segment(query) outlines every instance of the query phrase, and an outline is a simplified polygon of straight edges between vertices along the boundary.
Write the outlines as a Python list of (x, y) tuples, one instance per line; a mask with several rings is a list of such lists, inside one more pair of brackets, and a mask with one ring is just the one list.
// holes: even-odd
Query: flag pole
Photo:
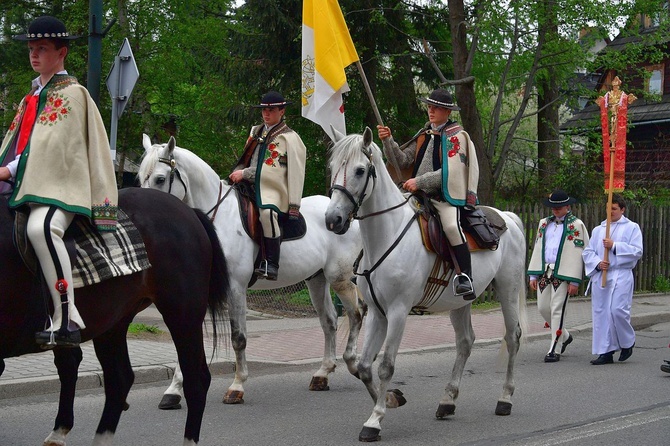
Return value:
[[(615, 144), (616, 140), (616, 129), (610, 139), (610, 147), (609, 151), (610, 155), (609, 176), (608, 198), (606, 212), (607, 217), (606, 222), (605, 238), (610, 238), (611, 216), (611, 209), (613, 197), (613, 191), (615, 159), (615, 154), (616, 148)], [(607, 277), (607, 270), (602, 270), (602, 278), (601, 285), (604, 289), (606, 285)], [(603, 261), (608, 262), (609, 260), (609, 254), (610, 248), (605, 248), (603, 256)], [(616, 122), (616, 114), (615, 112), (613, 121)]]
[[(620, 90), (621, 80), (616, 76), (612, 81), (612, 90), (602, 97), (599, 97), (597, 101), (601, 109), (601, 125), (604, 138), (609, 136), (609, 178), (607, 190), (608, 195), (606, 215), (607, 215), (606, 223), (605, 238), (610, 239), (611, 217), (611, 209), (613, 199), (615, 160), (617, 144), (622, 147), (624, 157), (625, 159), (625, 149), (626, 139), (625, 132), (622, 133), (623, 141), (617, 141), (617, 136), (619, 128), (620, 101), (622, 102), (624, 115), (622, 119), (626, 119), (628, 105), (637, 99), (634, 94), (626, 94)], [(609, 262), (609, 256), (610, 248), (605, 247), (603, 255), (603, 261)], [(607, 279), (607, 270), (603, 270), (601, 285), (604, 289)], [(604, 129), (607, 124), (609, 132)], [(626, 101), (624, 105), (622, 101)]]
[[(366, 92), (377, 120), (378, 125), (384, 126), (383, 121), (372, 92), (363, 68), (359, 58), (355, 63), (360, 75)], [(387, 138), (381, 141), (385, 148), (387, 148), (386, 153), (389, 154), (389, 160), (394, 169), (398, 179), (402, 178), (401, 172), (396, 160), (392, 153), (393, 153), (388, 144), (390, 143), (389, 138)]]

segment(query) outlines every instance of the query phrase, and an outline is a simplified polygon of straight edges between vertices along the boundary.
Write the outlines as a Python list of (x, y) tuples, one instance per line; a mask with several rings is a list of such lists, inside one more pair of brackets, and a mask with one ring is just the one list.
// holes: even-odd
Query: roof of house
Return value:
[[(628, 114), (629, 122), (637, 126), (665, 122), (670, 123), (670, 95), (663, 95), (660, 101), (651, 101), (644, 99), (638, 99), (629, 105)], [(566, 133), (573, 133), (579, 130), (592, 130), (600, 128), (599, 107), (597, 104), (591, 104), (575, 114), (560, 126), (560, 131)]]

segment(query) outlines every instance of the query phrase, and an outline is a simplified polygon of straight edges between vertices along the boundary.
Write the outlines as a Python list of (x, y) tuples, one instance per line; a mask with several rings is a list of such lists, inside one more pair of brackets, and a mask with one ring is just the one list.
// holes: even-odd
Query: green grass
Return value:
[(472, 309), (485, 310), (498, 308), (501, 306), (500, 305), (498, 301), (475, 301), (472, 305)]
[(133, 334), (146, 333), (159, 334), (164, 333), (157, 326), (153, 325), (148, 325), (141, 323), (131, 323), (128, 329), (128, 333)]

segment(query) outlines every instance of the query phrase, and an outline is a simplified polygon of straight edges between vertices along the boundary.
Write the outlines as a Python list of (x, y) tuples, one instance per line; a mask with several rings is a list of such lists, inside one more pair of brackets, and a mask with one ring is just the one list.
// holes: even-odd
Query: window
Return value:
[(650, 73), (649, 78), (645, 79), (645, 91), (651, 94), (657, 94), (662, 95), (663, 93), (664, 82), (663, 81), (664, 67), (662, 63), (657, 65), (649, 66), (645, 67)]

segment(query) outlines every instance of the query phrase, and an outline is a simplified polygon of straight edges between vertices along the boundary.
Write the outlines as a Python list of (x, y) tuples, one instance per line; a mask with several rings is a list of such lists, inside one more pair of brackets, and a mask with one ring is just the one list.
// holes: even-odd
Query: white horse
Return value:
[[(232, 344), (235, 354), (235, 376), (223, 399), (223, 403), (234, 404), (243, 403), (244, 387), (248, 374), (245, 352), (247, 341), (246, 310), (246, 291), (254, 270), (254, 263), (259, 247), (245, 232), (241, 220), (236, 190), (227, 185), (207, 163), (190, 151), (177, 147), (173, 137), (165, 144), (152, 145), (149, 136), (143, 135), (144, 156), (138, 174), (143, 187), (162, 190), (176, 196), (190, 206), (205, 211), (213, 219), (229, 268), (232, 295), (228, 297)], [(303, 238), (282, 242), (279, 273), (277, 281), (257, 280), (251, 290), (269, 290), (292, 285), (305, 280), (312, 303), (319, 317), (325, 338), (324, 356), (320, 368), (312, 377), (309, 390), (328, 390), (328, 375), (335, 370), (336, 348), (337, 313), (331, 298), (329, 284), (339, 297), (348, 316), (349, 334), (343, 358), (350, 372), (356, 373), (356, 344), (362, 323), (363, 311), (357, 296), (356, 286), (351, 281), (354, 263), (362, 248), (358, 226), (342, 237), (325, 230), (322, 219), (330, 199), (325, 196), (310, 196), (302, 199), (300, 210), (306, 221), (307, 231)], [(182, 377), (178, 367), (172, 383), (165, 393), (159, 407), (165, 409), (178, 408), (182, 392)]]
[[(394, 366), (409, 311), (422, 301), (429, 276), (437, 256), (423, 247), (419, 225), (414, 222), (416, 212), (392, 180), (385, 166), (380, 149), (373, 141), (371, 129), (366, 128), (364, 134), (339, 135), (331, 150), (332, 198), (325, 217), (328, 230), (341, 233), (353, 218), (359, 220), (364, 247), (364, 254), (358, 268), (358, 287), (368, 306), (364, 344), (358, 362), (358, 374), (375, 403), (373, 411), (359, 435), (359, 441), (375, 441), (380, 439), (381, 423), (387, 409), (406, 403), (401, 391), (387, 389), (395, 370)], [(511, 414), (511, 398), (514, 391), (513, 368), (526, 320), (525, 273), (526, 244), (521, 220), (513, 213), (499, 211), (508, 228), (501, 236), (498, 249), (472, 252), (473, 282), (477, 296), (492, 282), (498, 299), (501, 305), (506, 329), (504, 337), (508, 356), (506, 381), (495, 411), (499, 416)], [(471, 322), (471, 302), (454, 296), (450, 282), (433, 295), (431, 310), (437, 312), (450, 310), (450, 318), (456, 334), (456, 358), (451, 377), (437, 408), (436, 417), (440, 419), (454, 413), (461, 377), (475, 338)], [(378, 367), (379, 385), (373, 382), (372, 365), (383, 344), (385, 348)]]

